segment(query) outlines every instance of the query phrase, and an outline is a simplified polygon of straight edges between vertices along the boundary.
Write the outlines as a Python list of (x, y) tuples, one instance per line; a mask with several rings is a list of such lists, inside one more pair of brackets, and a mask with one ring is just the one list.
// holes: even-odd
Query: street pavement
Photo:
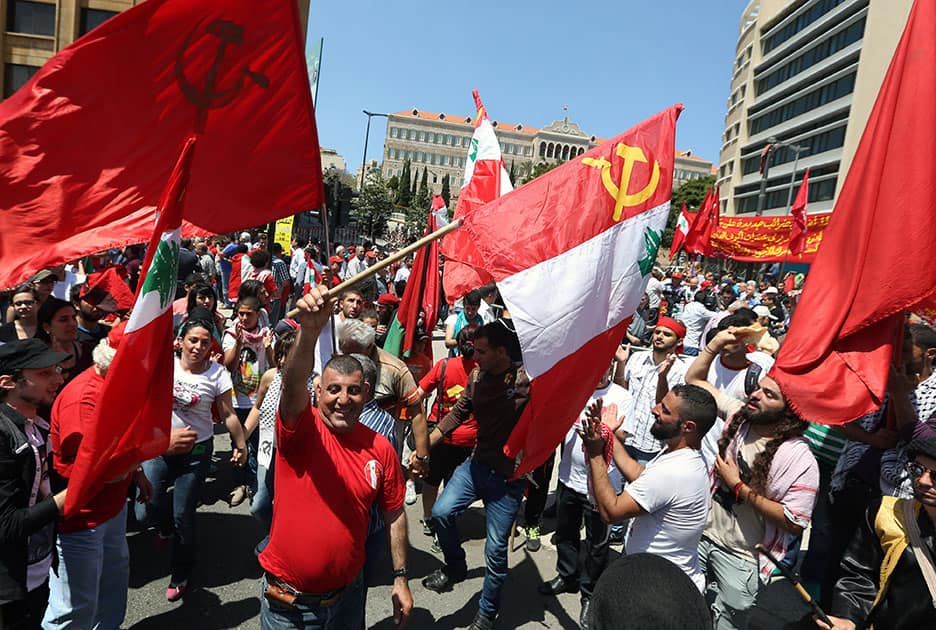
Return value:
[[(124, 627), (136, 630), (259, 628), (259, 580), (261, 571), (253, 549), (265, 534), (260, 524), (250, 516), (248, 503), (231, 509), (226, 501), (234, 482), (234, 471), (225, 463), (230, 453), (230, 439), (224, 434), (215, 436), (217, 471), (206, 482), (196, 520), (198, 552), (197, 563), (188, 593), (181, 602), (170, 603), (165, 600), (170, 548), (161, 544), (153, 531), (131, 532), (128, 538), (131, 558), (129, 601)], [(446, 594), (437, 594), (422, 587), (420, 580), (441, 565), (441, 555), (431, 552), (432, 539), (424, 535), (419, 521), (422, 513), (421, 500), (406, 508), (410, 540), (408, 564), (411, 589), (415, 604), (409, 627), (444, 629), (468, 627), (475, 614), (484, 574), (484, 512), (479, 502), (468, 509), (458, 523), (467, 553), (468, 578)], [(501, 613), (496, 627), (507, 629), (577, 628), (580, 609), (579, 596), (573, 593), (547, 598), (536, 592), (538, 584), (555, 576), (556, 552), (550, 540), (555, 524), (554, 519), (544, 519), (541, 549), (534, 553), (526, 552), (523, 532), (519, 529), (509, 555), (510, 572), (502, 591)], [(367, 628), (393, 629), (389, 554), (381, 578), (370, 586), (367, 603)], [(433, 345), (437, 357), (443, 356), (442, 342), (436, 339)], [(309, 536), (315, 536), (314, 515), (309, 522)], [(296, 541), (296, 553), (303, 553), (302, 541)], [(617, 557), (619, 548), (612, 548), (612, 558)], [(554, 473), (550, 488), (557, 487)]]

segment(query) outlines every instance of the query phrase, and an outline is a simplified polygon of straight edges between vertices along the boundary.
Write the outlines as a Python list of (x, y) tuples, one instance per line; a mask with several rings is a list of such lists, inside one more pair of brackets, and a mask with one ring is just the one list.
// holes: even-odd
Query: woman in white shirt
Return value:
[[(216, 402), (219, 415), (231, 433), (236, 445), (230, 461), (240, 468), (246, 460), (246, 449), (243, 431), (232, 404), (232, 384), (229, 371), (208, 357), (212, 339), (212, 323), (199, 319), (189, 319), (181, 327), (179, 337), (181, 352), (175, 363), (173, 396), (172, 429), (169, 449), (162, 455), (141, 464), (153, 487), (153, 494), (148, 503), (137, 506), (137, 519), (155, 527), (160, 538), (174, 540), (170, 563), (171, 577), (166, 593), (167, 600), (176, 601), (183, 596), (195, 561), (195, 515), (197, 502), (210, 466), (213, 449), (213, 430), (212, 405)], [(171, 502), (167, 492), (170, 486), (174, 488)]]

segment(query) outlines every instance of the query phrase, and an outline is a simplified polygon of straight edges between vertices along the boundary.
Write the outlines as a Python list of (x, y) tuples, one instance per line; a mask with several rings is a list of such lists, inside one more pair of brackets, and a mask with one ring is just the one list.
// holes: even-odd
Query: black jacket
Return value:
[[(904, 551), (891, 576), (888, 591), (872, 612), (872, 604), (877, 594), (881, 566), (884, 556), (880, 541), (874, 530), (874, 523), (881, 501), (879, 497), (870, 504), (842, 560), (829, 614), (849, 619), (860, 628), (874, 627), (898, 630), (908, 629), (936, 628), (936, 609), (913, 552), (909, 547)], [(933, 555), (936, 550), (936, 531), (925, 511), (921, 509), (918, 522), (923, 543)]]
[(28, 508), (31, 491), (35, 478), (35, 456), (25, 434), (25, 417), (6, 404), (0, 403), (0, 604), (24, 599), (26, 595), (28, 540), (29, 536), (56, 520), (59, 513), (54, 502), (50, 497)]

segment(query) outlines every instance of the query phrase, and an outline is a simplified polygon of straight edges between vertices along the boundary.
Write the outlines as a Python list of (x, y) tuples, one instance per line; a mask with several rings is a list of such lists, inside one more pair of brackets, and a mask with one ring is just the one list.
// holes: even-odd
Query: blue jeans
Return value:
[[(153, 487), (153, 495), (147, 504), (135, 504), (137, 522), (155, 527), (162, 536), (175, 535), (170, 563), (172, 584), (180, 584), (188, 579), (194, 565), (196, 552), (195, 541), (195, 518), (197, 502), (209, 469), (214, 442), (210, 439), (196, 444), (192, 452), (178, 455), (165, 455), (143, 462), (142, 466)], [(173, 495), (171, 505), (168, 493), (169, 486), (173, 486)]]
[(456, 520), (474, 501), (480, 498), (483, 502), (486, 516), (486, 529), (485, 556), (486, 572), (479, 607), (485, 615), (496, 616), (499, 606), (500, 590), (506, 578), (508, 569), (507, 555), (509, 534), (520, 506), (526, 484), (524, 479), (510, 481), (501, 474), (484, 465), (477, 462), (472, 458), (458, 466), (434, 506), (432, 512), (432, 526), (444, 555), (447, 568), (454, 573), (464, 573), (467, 569), (465, 557), (457, 529)]
[[(257, 473), (257, 489), (250, 506), (251, 515), (263, 523), (268, 531), (271, 527), (273, 515), (274, 477), (276, 453), (274, 448), (270, 463), (269, 468), (258, 464)], [(254, 432), (259, 435), (259, 430)]]
[(232, 305), (228, 298), (229, 285), (230, 277), (230, 271), (221, 271), (220, 276), (221, 281), (220, 284), (222, 293), (220, 302), (228, 306)]
[(683, 347), (683, 354), (690, 356), (698, 356), (701, 348), (693, 347)]
[(363, 582), (362, 572), (360, 572), (354, 581), (347, 587), (339, 601), (331, 607), (316, 607), (300, 604), (289, 606), (275, 601), (271, 602), (265, 596), (267, 584), (266, 573), (261, 580), (261, 593), (260, 630), (353, 630), (357, 628), (355, 623), (360, 613), (361, 604), (360, 599), (366, 593), (366, 586)]
[(121, 626), (126, 612), (129, 571), (129, 554), (126, 536), (127, 504), (119, 513), (104, 523), (87, 530), (59, 534), (56, 543), (58, 558), (58, 569), (50, 572), (49, 600), (42, 626), (45, 630), (72, 629), (115, 630)]
[(365, 561), (360, 582), (360, 588), (362, 592), (359, 597), (359, 615), (356, 621), (349, 626), (348, 630), (364, 630), (366, 626), (366, 605), (367, 591), (369, 584), (377, 578), (379, 570), (384, 567), (389, 556), (388, 541), (388, 533), (384, 527), (368, 535), (365, 545)]

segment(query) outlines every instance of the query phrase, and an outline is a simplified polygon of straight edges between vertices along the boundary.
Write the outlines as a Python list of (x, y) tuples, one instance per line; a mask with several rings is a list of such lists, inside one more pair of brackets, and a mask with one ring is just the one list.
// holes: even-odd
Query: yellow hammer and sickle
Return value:
[(633, 147), (620, 143), (616, 147), (616, 154), (624, 159), (621, 174), (621, 186), (616, 185), (611, 176), (611, 163), (603, 158), (583, 158), (583, 164), (601, 169), (601, 175), (603, 184), (615, 202), (613, 217), (614, 221), (620, 221), (624, 207), (631, 207), (639, 205), (647, 201), (654, 193), (659, 183), (660, 175), (659, 163), (654, 159), (652, 172), (649, 183), (641, 190), (635, 193), (627, 194), (635, 162), (648, 162), (647, 158), (643, 150), (639, 147)]

